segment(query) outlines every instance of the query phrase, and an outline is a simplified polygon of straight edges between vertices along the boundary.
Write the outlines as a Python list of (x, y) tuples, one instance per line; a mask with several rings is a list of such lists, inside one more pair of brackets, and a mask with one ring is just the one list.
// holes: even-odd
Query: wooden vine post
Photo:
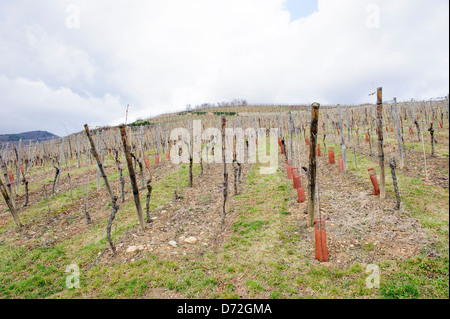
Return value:
[(292, 114), (293, 113), (289, 112), (289, 125), (290, 143), (290, 158), (291, 166), (293, 167), (293, 132), (293, 123)]
[(17, 181), (16, 183), (17, 193), (19, 192), (20, 184), (20, 177), (21, 169), (20, 171), (22, 160), (22, 139), (19, 140), (18, 149), (18, 153), (16, 154), (17, 158)]
[[(349, 146), (351, 142), (351, 138), (352, 124), (350, 121), (349, 112), (349, 107), (347, 104), (346, 109), (346, 117), (347, 123), (348, 139), (348, 144)], [(347, 164), (345, 163), (344, 165), (346, 166)]]
[(434, 143), (435, 139), (434, 138), (434, 133), (433, 124), (431, 121), (430, 126), (428, 130), (430, 132), (431, 140), (431, 156), (434, 157), (435, 157), (434, 147)]
[(81, 152), (80, 154), (81, 142), (81, 135), (78, 135), (77, 144), (77, 168), (80, 168), (80, 158)]
[(22, 226), (21, 222), (20, 221), (14, 205), (10, 198), (7, 190), (0, 177), (0, 190), (10, 211), (18, 228), (20, 229)]
[(389, 162), (389, 164), (391, 171), (394, 187), (395, 192), (397, 201), (396, 208), (394, 209), (399, 210), (401, 206), (401, 199), (399, 191), (398, 183), (396, 173), (396, 162), (394, 158), (391, 158)]
[(307, 227), (314, 227), (315, 200), (316, 188), (316, 170), (317, 166), (316, 161), (316, 148), (318, 127), (319, 113), (320, 103), (312, 103), (312, 118), (310, 128), (310, 143), (309, 166), (309, 179), (308, 208), (308, 214)]
[(112, 223), (119, 208), (117, 204), (118, 197), (113, 195), (113, 193), (109, 184), (107, 176), (104, 170), (103, 165), (100, 159), (93, 140), (90, 133), (89, 128), (87, 124), (84, 125), (89, 142), (90, 142), (92, 155), (93, 155), (97, 162), (98, 169), (105, 183), (106, 187), (111, 199), (112, 209), (107, 226), (107, 237), (110, 244), (112, 251), (115, 256), (115, 249), (111, 237), (111, 231)]
[(223, 199), (222, 220), (222, 228), (224, 225), (225, 221), (225, 217), (228, 212), (229, 208), (228, 197), (228, 177), (226, 161), (225, 142), (225, 138), (226, 118), (223, 114), (221, 120), (222, 150), (223, 174)]
[(447, 114), (447, 120), (449, 120), (449, 93), (446, 97)]
[(382, 95), (382, 89), (380, 86), (377, 90), (377, 123), (378, 145), (378, 152), (380, 171), (380, 199), (385, 199), (385, 168), (384, 164), (383, 131), (383, 117), (382, 110), (383, 112)]
[[(97, 169), (97, 190), (101, 189), (100, 188), (100, 175), (101, 173), (98, 167)], [(99, 131), (97, 131), (96, 137), (97, 145), (97, 149), (100, 149), (99, 142)], [(98, 157), (98, 152), (97, 155)]]
[(341, 112), (341, 107), (338, 103), (339, 122), (340, 132), (341, 142), (342, 156), (344, 168), (345, 172), (347, 169), (347, 165), (346, 150), (345, 141), (343, 124)]
[(189, 161), (189, 187), (192, 188), (193, 186), (193, 158), (194, 154), (193, 145), (193, 129), (191, 126), (192, 121), (189, 121), (188, 124), (189, 140), (187, 142), (188, 151)]
[(123, 146), (129, 172), (131, 185), (132, 187), (135, 204), (137, 211), (139, 222), (142, 230), (145, 230), (145, 226), (144, 222), (142, 209), (140, 199), (138, 186), (131, 156), (131, 151), (127, 141), (126, 134), (126, 129), (125, 125), (121, 125), (120, 130), (122, 141)]
[(402, 139), (400, 127), (400, 119), (398, 107), (396, 98), (394, 96), (394, 116), (396, 128), (398, 147), (399, 159), (400, 165), (400, 169), (403, 169), (404, 165)]

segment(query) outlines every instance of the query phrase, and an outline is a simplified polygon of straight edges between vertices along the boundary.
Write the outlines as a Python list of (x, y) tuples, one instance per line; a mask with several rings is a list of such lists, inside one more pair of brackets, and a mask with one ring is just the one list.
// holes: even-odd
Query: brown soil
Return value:
[[(329, 258), (328, 266), (345, 267), (354, 262), (370, 264), (375, 264), (387, 259), (398, 258), (404, 259), (416, 255), (433, 243), (433, 237), (428, 230), (422, 228), (416, 219), (408, 217), (403, 209), (399, 211), (394, 210), (396, 200), (388, 197), (382, 201), (377, 197), (373, 195), (373, 190), (368, 183), (358, 185), (356, 177), (348, 172), (339, 172), (338, 165), (330, 165), (323, 155), (319, 160), (318, 176), (320, 191), (320, 207), (321, 215), (326, 221), (327, 238)], [(298, 214), (293, 218), (300, 221), (300, 245), (303, 251), (307, 252), (311, 260), (315, 259), (314, 228), (305, 228), (307, 203), (299, 204), (293, 199), (290, 203), (291, 212)], [(306, 184), (306, 178), (302, 179)]]

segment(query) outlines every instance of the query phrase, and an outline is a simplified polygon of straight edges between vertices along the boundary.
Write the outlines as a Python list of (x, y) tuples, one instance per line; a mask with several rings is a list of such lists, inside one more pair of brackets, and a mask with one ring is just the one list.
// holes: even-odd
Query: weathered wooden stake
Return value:
[(290, 157), (291, 165), (293, 165), (293, 123), (292, 114), (293, 113), (289, 112), (289, 125), (290, 143)]
[(17, 158), (17, 181), (16, 185), (17, 189), (16, 191), (17, 193), (19, 192), (20, 182), (20, 175), (21, 171), (20, 169), (22, 161), (22, 139), (19, 140), (18, 149), (18, 153), (16, 154)]
[(339, 122), (340, 131), (341, 143), (342, 154), (343, 158), (344, 170), (345, 172), (347, 169), (346, 148), (345, 141), (343, 125), (343, 124), (341, 112), (341, 107), (338, 103)]
[(139, 193), (138, 185), (137, 185), (135, 173), (132, 160), (130, 153), (130, 146), (128, 145), (125, 125), (121, 125), (120, 128), (123, 146), (129, 172), (131, 184), (132, 187), (135, 204), (137, 211), (138, 216), (140, 225), (143, 231), (145, 227), (143, 216)]
[(400, 165), (400, 169), (403, 169), (404, 165), (403, 151), (402, 140), (402, 136), (400, 128), (399, 114), (397, 102), (397, 100), (394, 96), (394, 116), (396, 128), (398, 146), (399, 158)]
[(311, 228), (314, 224), (315, 203), (316, 183), (316, 167), (317, 169), (316, 160), (316, 148), (318, 125), (320, 103), (312, 103), (312, 110), (310, 132), (310, 143), (309, 166), (309, 182), (308, 189), (309, 187), (308, 200), (308, 215), (307, 226)]
[(435, 139), (434, 138), (434, 133), (433, 124), (431, 121), (430, 126), (428, 130), (430, 132), (431, 138), (431, 156), (433, 157), (435, 156), (434, 149), (434, 143)]
[(80, 168), (80, 164), (81, 148), (81, 134), (79, 134), (77, 140), (78, 140), (77, 143), (77, 168)]
[(386, 194), (385, 193), (385, 177), (384, 156), (383, 133), (383, 117), (382, 113), (383, 109), (382, 98), (382, 87), (377, 88), (377, 121), (378, 127), (377, 125), (378, 143), (378, 152), (380, 171), (380, 199), (385, 199)]
[(225, 137), (226, 119), (225, 115), (222, 115), (221, 123), (221, 128), (222, 128), (221, 132), (222, 138), (221, 145), (222, 143), (222, 153), (223, 175), (223, 197), (222, 218), (222, 227), (224, 226), (225, 222), (225, 218), (229, 208), (228, 199), (228, 177), (226, 161), (225, 142)]
[(397, 202), (396, 206), (396, 210), (400, 210), (401, 200), (399, 192), (398, 183), (395, 168), (396, 170), (396, 162), (394, 158), (391, 158), (389, 162), (390, 167), (393, 180), (394, 188), (396, 196)]
[[(100, 173), (101, 175), (99, 167), (97, 167), (97, 190), (100, 190)], [(97, 130), (96, 139), (97, 144), (96, 151), (97, 153), (99, 149), (100, 151), (99, 140), (99, 130)]]
[(150, 202), (152, 190), (151, 181), (152, 180), (148, 179), (146, 185), (147, 190), (146, 201), (146, 219), (147, 223), (149, 223), (153, 220), (151, 220), (150, 211)]

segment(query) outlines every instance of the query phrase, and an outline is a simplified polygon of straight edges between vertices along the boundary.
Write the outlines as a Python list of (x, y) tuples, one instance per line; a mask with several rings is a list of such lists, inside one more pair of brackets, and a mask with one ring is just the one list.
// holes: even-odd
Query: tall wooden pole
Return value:
[(19, 142), (18, 147), (17, 164), (17, 181), (16, 183), (17, 193), (19, 192), (20, 184), (21, 162), (22, 164), (22, 139), (20, 139)]
[(307, 226), (311, 228), (314, 224), (315, 205), (316, 183), (316, 147), (318, 127), (319, 113), (320, 104), (316, 103), (312, 103), (312, 116), (310, 130), (310, 143), (309, 166), (309, 182), (308, 189), (309, 187), (308, 200), (308, 215)]
[[(100, 171), (98, 167), (97, 169), (97, 190), (101, 189), (100, 188)], [(96, 151), (97, 153), (100, 148), (99, 143), (99, 130), (97, 130), (96, 138), (97, 144), (97, 151)], [(98, 156), (98, 153), (97, 154)]]
[[(145, 163), (144, 149), (143, 144), (144, 135), (143, 126), (140, 126), (140, 139), (139, 143), (141, 156), (140, 155), (141, 161), (141, 163)], [(145, 189), (145, 185), (144, 170), (141, 169), (141, 175), (142, 189)], [(159, 152), (158, 155), (159, 157)]]
[(380, 199), (385, 199), (385, 172), (384, 159), (383, 136), (383, 116), (382, 91), (381, 87), (377, 89), (377, 123), (378, 145), (378, 152), (380, 171)]
[(391, 158), (389, 162), (389, 164), (391, 171), (394, 187), (395, 192), (397, 200), (396, 209), (397, 210), (399, 210), (401, 205), (401, 201), (398, 184), (396, 173), (395, 168), (396, 170), (396, 162), (394, 158)]
[(403, 169), (404, 164), (403, 151), (402, 141), (401, 134), (400, 125), (400, 121), (398, 107), (396, 98), (394, 96), (394, 116), (396, 128), (397, 137), (398, 145), (399, 159), (400, 165), (400, 169)]
[[(349, 108), (347, 104), (345, 111), (346, 111), (346, 115), (348, 136), (348, 144), (350, 147), (351, 139), (351, 125), (349, 113)], [(344, 167), (346, 168), (346, 163), (344, 163)]]
[(222, 218), (222, 228), (224, 225), (225, 221), (225, 217), (228, 212), (228, 176), (226, 162), (225, 142), (225, 138), (226, 118), (223, 114), (221, 120), (222, 150), (223, 172), (223, 197)]
[(81, 148), (81, 134), (78, 135), (77, 146), (77, 168), (80, 168), (80, 160), (81, 152), (80, 154)]
[(126, 129), (125, 125), (121, 125), (120, 130), (122, 141), (123, 146), (129, 172), (131, 185), (132, 187), (135, 204), (137, 211), (139, 222), (142, 230), (145, 230), (145, 226), (143, 216), (138, 187), (136, 177), (130, 152), (130, 147), (128, 144), (126, 136)]
[(446, 97), (447, 114), (447, 120), (449, 120), (449, 93)]
[(341, 111), (341, 107), (338, 103), (339, 122), (340, 129), (341, 145), (343, 162), (344, 166), (344, 170), (346, 171), (347, 169), (346, 150), (344, 133), (342, 117)]
[(290, 156), (291, 164), (292, 168), (294, 166), (293, 161), (293, 127), (292, 114), (293, 113), (289, 112), (289, 125), (290, 143)]

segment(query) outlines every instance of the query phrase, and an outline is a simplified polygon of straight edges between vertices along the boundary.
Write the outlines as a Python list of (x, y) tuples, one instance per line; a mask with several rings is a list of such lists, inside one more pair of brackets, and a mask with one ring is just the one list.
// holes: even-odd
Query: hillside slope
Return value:
[(53, 138), (51, 137), (59, 138), (59, 137), (53, 134), (46, 131), (29, 131), (31, 132), (27, 132), (15, 134), (6, 134), (0, 135), (0, 143), (13, 142), (11, 143), (18, 142), (21, 138), (22, 140), (23, 141), (30, 140), (37, 141), (35, 140), (42, 141), (47, 140)]

